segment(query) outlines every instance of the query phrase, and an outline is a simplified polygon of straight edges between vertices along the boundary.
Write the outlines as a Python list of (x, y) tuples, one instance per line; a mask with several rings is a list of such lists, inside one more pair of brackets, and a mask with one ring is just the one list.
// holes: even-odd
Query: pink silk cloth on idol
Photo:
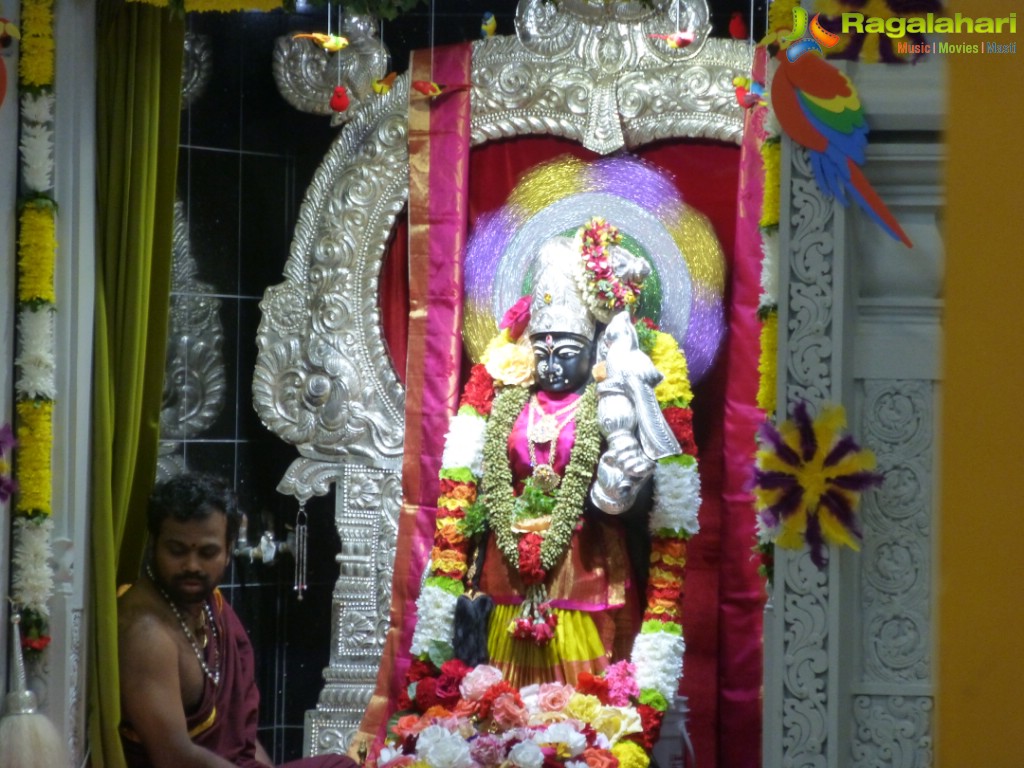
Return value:
[[(221, 674), (218, 686), (206, 678), (201, 702), (194, 712), (186, 714), (186, 725), (193, 742), (241, 768), (265, 768), (255, 757), (260, 696), (254, 678), (255, 664), (253, 650), (246, 632), (234, 611), (217, 589), (211, 601), (221, 650)], [(128, 723), (121, 725), (121, 733), (126, 762), (129, 768), (150, 768), (152, 761)], [(327, 755), (290, 762), (280, 768), (350, 768), (356, 764), (350, 758), (340, 755)], [(213, 644), (206, 651), (208, 663), (213, 664)]]

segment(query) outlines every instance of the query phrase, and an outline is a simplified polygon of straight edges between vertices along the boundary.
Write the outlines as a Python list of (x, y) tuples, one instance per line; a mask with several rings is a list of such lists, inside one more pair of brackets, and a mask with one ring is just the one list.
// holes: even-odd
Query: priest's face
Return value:
[(537, 386), (542, 390), (550, 392), (572, 392), (582, 390), (589, 381), (593, 360), (593, 342), (583, 337), (568, 333), (549, 333), (532, 336), (531, 342), (535, 358), (535, 369)]
[(230, 558), (227, 533), (227, 516), (219, 511), (215, 511), (203, 518), (182, 521), (169, 517), (164, 519), (161, 525), (160, 532), (153, 546), (153, 561), (154, 575), (158, 583), (177, 604), (182, 605), (200, 603), (206, 600), (222, 580)]

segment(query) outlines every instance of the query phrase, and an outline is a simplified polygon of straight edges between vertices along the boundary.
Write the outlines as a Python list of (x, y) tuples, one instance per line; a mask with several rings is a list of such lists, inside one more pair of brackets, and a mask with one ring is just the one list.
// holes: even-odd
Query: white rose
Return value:
[(544, 755), (539, 745), (532, 741), (524, 741), (515, 745), (509, 752), (509, 759), (511, 763), (519, 768), (541, 768), (544, 761)]

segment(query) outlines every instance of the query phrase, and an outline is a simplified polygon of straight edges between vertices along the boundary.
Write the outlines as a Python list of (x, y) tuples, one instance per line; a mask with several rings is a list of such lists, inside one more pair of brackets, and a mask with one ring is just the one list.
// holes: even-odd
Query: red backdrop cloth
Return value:
[[(750, 556), (754, 540), (754, 516), (752, 508), (723, 500), (723, 493), (735, 498), (737, 482), (726, 488), (727, 390), (731, 376), (744, 378), (739, 393), (756, 392), (757, 335), (731, 350), (732, 327), (712, 369), (694, 389), (694, 427), (699, 453), (703, 498), (700, 514), (701, 532), (690, 542), (686, 580), (685, 616), (686, 654), (681, 692), (688, 697), (688, 728), (700, 768), (756, 768), (760, 763), (761, 618), (764, 590)], [(708, 217), (725, 252), (730, 279), (736, 271), (737, 193), (740, 177), (740, 148), (711, 141), (667, 141), (639, 149), (633, 153), (671, 174), (684, 200)], [(599, 156), (568, 140), (551, 137), (520, 137), (476, 146), (470, 153), (469, 190), (470, 232), (477, 217), (503, 206), (521, 176), (537, 165), (565, 154), (589, 161)], [(393, 355), (404, 349), (408, 309), (408, 289), (401, 235), (392, 246), (382, 269), (380, 299), (385, 338)], [(730, 310), (734, 287), (729, 279), (726, 291), (726, 313), (731, 325), (735, 313)], [(751, 285), (742, 285), (743, 313), (748, 311)], [(749, 326), (737, 329), (745, 337), (752, 333)], [(750, 266), (738, 272), (749, 278)]]

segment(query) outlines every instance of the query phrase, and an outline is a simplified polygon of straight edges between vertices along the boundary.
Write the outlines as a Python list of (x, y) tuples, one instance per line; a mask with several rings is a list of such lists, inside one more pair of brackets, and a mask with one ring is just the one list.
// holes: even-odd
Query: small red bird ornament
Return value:
[(331, 109), (335, 112), (340, 113), (346, 111), (350, 104), (350, 99), (344, 86), (339, 85), (335, 87), (329, 103)]

